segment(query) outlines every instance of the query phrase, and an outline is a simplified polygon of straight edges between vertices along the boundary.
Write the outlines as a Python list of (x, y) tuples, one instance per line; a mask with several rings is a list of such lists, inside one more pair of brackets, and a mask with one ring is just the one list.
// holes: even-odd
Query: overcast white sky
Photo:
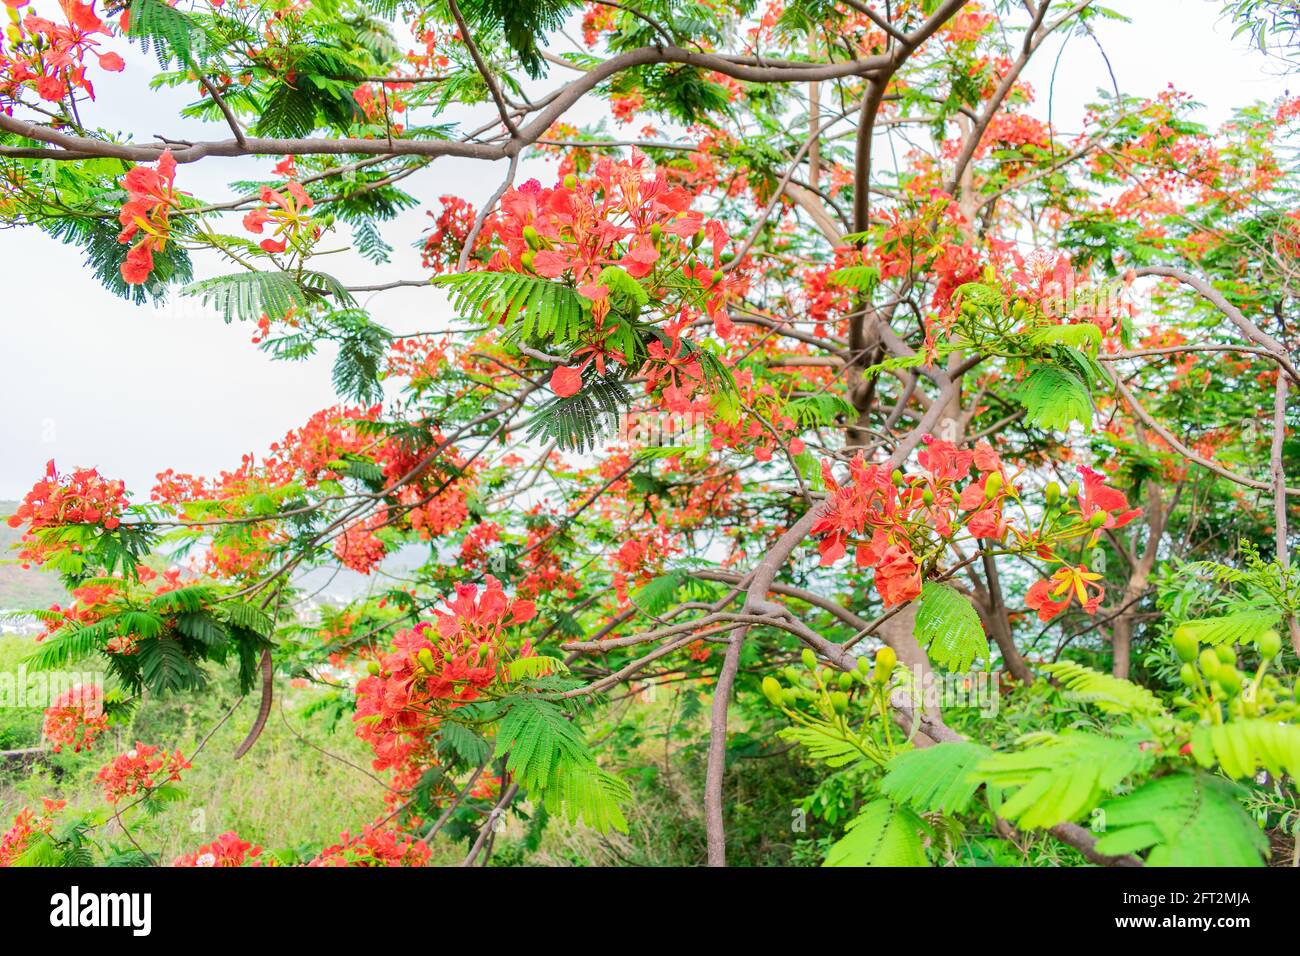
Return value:
[[(251, 327), (225, 324), (182, 299), (162, 309), (135, 307), (107, 293), (83, 268), (81, 252), (34, 231), (0, 231), (0, 278), (5, 362), (0, 380), (0, 499), (21, 498), (51, 457), (62, 469), (95, 465), (108, 476), (123, 478), (138, 498), (146, 496), (155, 474), (166, 467), (208, 475), (236, 465), (244, 452), (263, 453), (268, 445), (335, 400), (328, 377), (333, 356), (325, 353), (306, 363), (274, 363), (250, 343)], [(1132, 24), (1101, 23), (1097, 30), (1123, 92), (1151, 96), (1171, 83), (1205, 104), (1204, 122), (1218, 123), (1237, 105), (1282, 94), (1289, 85), (1274, 63), (1231, 37), (1231, 26), (1220, 19), (1221, 4), (1204, 0), (1111, 0), (1110, 5), (1134, 18)], [(177, 131), (174, 106), (186, 98), (159, 93), (140, 99), (138, 53), (125, 74), (94, 78), (101, 97), (92, 121), (133, 131), (140, 138)], [(1052, 114), (1058, 129), (1077, 130), (1084, 103), (1111, 83), (1097, 45), (1079, 36), (1068, 42), (1057, 67)], [(435, 211), (439, 194), (456, 193), (479, 203), (496, 185), (505, 167), (442, 159), (404, 185)], [(399, 332), (441, 327), (445, 320), (436, 295), (416, 288), (385, 293), (371, 303), (376, 320)], [(251, 161), (207, 161), (180, 168), (178, 187), (205, 197), (222, 196), (226, 180), (253, 176)], [(383, 267), (382, 279), (421, 276), (418, 254), (408, 246), (423, 226), (422, 212), (412, 211), (388, 239), (396, 248), (393, 265)], [(1044, 52), (1027, 75), (1038, 93), (1037, 112), (1046, 116), (1048, 83), (1059, 43)], [(340, 255), (328, 268), (348, 282), (377, 281), (377, 272), (359, 257)], [(214, 275), (215, 263), (199, 260), (199, 276)], [(148, 102), (146, 117), (132, 105)]]

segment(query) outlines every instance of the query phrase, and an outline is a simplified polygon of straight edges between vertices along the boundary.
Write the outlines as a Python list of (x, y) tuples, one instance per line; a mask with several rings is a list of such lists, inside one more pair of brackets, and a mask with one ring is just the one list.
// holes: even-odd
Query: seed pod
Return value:
[(811, 671), (815, 671), (817, 666), (817, 661), (815, 653), (810, 648), (804, 648), (801, 653), (801, 659), (805, 667)]
[(1191, 629), (1184, 625), (1180, 625), (1175, 631), (1171, 639), (1171, 643), (1180, 660), (1187, 664), (1195, 660), (1199, 652), (1199, 645)]
[(1261, 655), (1266, 661), (1275, 657), (1281, 652), (1281, 638), (1279, 634), (1276, 630), (1270, 629), (1261, 636), (1258, 642), (1258, 648)]
[(848, 694), (841, 691), (834, 691), (829, 695), (832, 707), (837, 714), (842, 715), (847, 712), (849, 703), (849, 698)]
[(897, 662), (896, 652), (890, 646), (884, 646), (876, 653), (874, 680), (882, 686), (887, 683)]
[(1054, 481), (1048, 483), (1045, 489), (1045, 500), (1048, 507), (1055, 507), (1060, 499), (1060, 487), (1058, 483)]
[(766, 698), (775, 706), (779, 707), (783, 705), (783, 690), (781, 684), (773, 677), (767, 676), (762, 679), (762, 690)]

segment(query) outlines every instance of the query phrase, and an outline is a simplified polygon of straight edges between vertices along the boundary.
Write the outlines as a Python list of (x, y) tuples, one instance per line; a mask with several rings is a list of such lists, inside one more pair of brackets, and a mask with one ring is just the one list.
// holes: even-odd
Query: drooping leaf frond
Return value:
[(880, 799), (871, 802), (848, 824), (846, 834), (830, 848), (823, 865), (829, 867), (844, 866), (915, 867), (928, 865), (921, 836), (922, 823), (915, 813), (904, 807), (897, 807), (888, 800)]

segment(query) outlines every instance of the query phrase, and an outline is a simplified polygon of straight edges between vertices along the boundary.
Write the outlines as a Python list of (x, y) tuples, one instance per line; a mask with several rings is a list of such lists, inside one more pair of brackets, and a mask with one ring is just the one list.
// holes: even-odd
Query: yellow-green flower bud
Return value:
[(1171, 643), (1179, 659), (1185, 663), (1189, 663), (1195, 660), (1199, 652), (1199, 645), (1191, 628), (1184, 624), (1179, 626), (1174, 632)]
[(888, 646), (884, 646), (877, 651), (875, 662), (874, 680), (881, 685), (887, 684), (897, 661), (897, 656), (894, 650)]
[(783, 690), (781, 684), (773, 677), (767, 676), (762, 679), (762, 690), (765, 696), (774, 706), (781, 707), (783, 703)]

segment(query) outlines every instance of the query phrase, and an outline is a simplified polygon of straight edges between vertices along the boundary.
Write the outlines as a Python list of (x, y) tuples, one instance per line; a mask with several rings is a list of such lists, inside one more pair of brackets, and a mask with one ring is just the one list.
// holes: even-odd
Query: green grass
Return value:
[[(244, 700), (215, 732), (179, 785), (187, 797), (153, 818), (136, 809), (126, 821), (137, 841), (164, 863), (230, 830), (270, 851), (285, 851), (302, 860), (335, 841), (344, 830), (354, 831), (386, 813), (383, 785), (368, 774), (371, 758), (368, 748), (352, 734), (351, 723), (342, 720), (331, 735), (319, 719), (303, 719), (298, 712), (321, 692), (280, 682), (271, 719), (255, 747), (241, 760), (233, 760), (233, 753), (255, 719), (258, 701), (253, 697)], [(238, 694), (221, 683), (213, 683), (205, 693), (142, 702), (127, 725), (111, 727), (88, 752), (51, 754), (48, 760), (23, 771), (0, 772), (0, 830), (4, 830), (21, 807), (39, 808), (42, 796), (67, 800), (71, 810), (103, 807), (101, 791), (94, 778), (103, 764), (138, 741), (190, 754), (234, 706)], [(6, 750), (39, 744), (40, 709), (0, 709), (0, 737)], [(0, 669), (12, 669), (31, 648), (30, 638), (0, 638)], [(108, 833), (108, 839), (121, 841), (121, 833)]]

